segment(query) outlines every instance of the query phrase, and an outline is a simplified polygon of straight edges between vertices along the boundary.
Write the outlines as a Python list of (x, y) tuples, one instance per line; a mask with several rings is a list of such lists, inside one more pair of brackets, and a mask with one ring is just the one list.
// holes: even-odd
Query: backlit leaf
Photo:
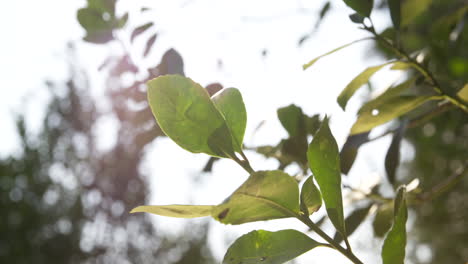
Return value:
[(351, 129), (351, 134), (356, 134), (365, 132), (379, 125), (383, 124), (412, 110), (416, 108), (422, 104), (430, 100), (439, 99), (439, 97), (433, 96), (399, 96), (388, 99), (373, 110), (360, 113), (357, 121), (356, 121)]
[(330, 130), (327, 117), (322, 123), (321, 127), (314, 137), (309, 146), (307, 154), (309, 165), (320, 188), (328, 216), (337, 230), (344, 236), (346, 235), (343, 212), (343, 206), (341, 188), (341, 183), (340, 164), (338, 146)]
[(374, 220), (372, 224), (375, 236), (379, 237), (383, 237), (388, 231), (390, 228), (392, 224), (393, 214), (393, 206), (391, 203), (387, 203), (378, 207)]
[(279, 264), (284, 263), (316, 247), (322, 245), (301, 232), (294, 230), (281, 230), (276, 232), (272, 232), (263, 230), (255, 230), (238, 238), (229, 248), (223, 259), (223, 264), (255, 264), (259, 263), (266, 264)]
[(313, 181), (313, 177), (308, 177), (302, 186), (301, 192), (300, 195), (300, 203), (301, 211), (305, 213), (307, 215), (309, 215), (319, 210), (322, 204), (322, 197), (320, 191), (315, 185)]
[(278, 170), (274, 171), (260, 171), (252, 173), (248, 179), (223, 203), (214, 208), (212, 215), (215, 219), (225, 224), (239, 224), (256, 221), (290, 217), (296, 216), (299, 212), (299, 190), (298, 185), (292, 177), (281, 171)]
[(371, 39), (373, 38), (363, 38), (349, 43), (332, 50), (315, 58), (306, 64), (303, 65), (303, 68), (304, 70), (310, 67), (314, 64), (320, 59), (323, 57), (327, 56), (331, 54), (349, 46), (358, 42), (365, 40)]
[(232, 157), (234, 150), (232, 144), (230, 131), (222, 115), (211, 100), (208, 94), (204, 88), (190, 79), (177, 75), (164, 75), (152, 80), (148, 82), (148, 100), (154, 115), (163, 132), (180, 146), (189, 151), (195, 153), (205, 153), (213, 156), (224, 157)]
[(212, 209), (215, 207), (211, 205), (162, 205), (160, 206), (139, 206), (133, 209), (130, 213), (144, 212), (164, 216), (182, 218), (194, 218), (199, 217), (210, 216)]
[(344, 0), (345, 3), (351, 8), (357, 12), (361, 15), (365, 17), (369, 17), (372, 10), (373, 4), (373, 0)]
[(238, 89), (234, 88), (228, 88), (223, 90), (215, 96), (212, 99), (214, 103), (218, 110), (222, 113), (231, 132), (232, 137), (232, 143), (236, 151), (240, 152), (242, 149), (243, 140), (246, 127), (247, 117), (246, 111), (242, 96)]
[(465, 84), (463, 88), (457, 93), (457, 96), (461, 98), (463, 100), (468, 103), (468, 83), (466, 84)]
[(362, 72), (351, 81), (340, 94), (337, 99), (338, 102), (342, 109), (345, 110), (346, 105), (348, 101), (354, 94), (358, 89), (369, 81), (370, 77), (382, 68), (387, 65), (392, 63), (394, 62), (388, 62), (377, 66), (369, 67)]
[(407, 213), (405, 188), (401, 186), (398, 190), (397, 195), (395, 199), (394, 210), (394, 219), (393, 224), (390, 230), (385, 239), (382, 249), (382, 254), (383, 264), (404, 264), (406, 241), (406, 229)]

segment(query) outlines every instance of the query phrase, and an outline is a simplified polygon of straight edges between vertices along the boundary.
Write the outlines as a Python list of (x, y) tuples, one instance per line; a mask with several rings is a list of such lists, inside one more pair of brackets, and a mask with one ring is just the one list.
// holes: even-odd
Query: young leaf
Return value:
[(281, 171), (278, 170), (274, 171), (260, 171), (252, 173), (248, 179), (223, 203), (214, 208), (212, 214), (213, 218), (225, 224), (239, 224), (256, 221), (290, 217), (294, 216), (299, 213), (299, 189), (295, 180), (291, 176)]
[(302, 186), (301, 192), (300, 195), (300, 206), (302, 213), (303, 211), (305, 215), (310, 215), (319, 210), (322, 204), (322, 198), (321, 194), (319, 190), (315, 185), (313, 181), (313, 177), (308, 177)]
[(366, 103), (359, 109), (358, 114), (371, 111), (376, 108), (387, 100), (391, 98), (395, 97), (399, 95), (403, 92), (407, 90), (412, 87), (415, 82), (417, 78), (412, 78), (394, 87), (388, 89), (383, 93), (374, 99), (371, 100)]
[[(387, 122), (408, 112), (416, 108), (427, 101), (431, 100), (440, 99), (436, 96), (397, 96), (399, 97), (394, 97), (387, 100), (373, 110), (361, 113), (351, 129), (351, 134), (355, 134), (362, 133), (368, 131), (377, 126)], [(374, 114), (374, 110), (376, 111)]]
[(165, 75), (152, 80), (148, 82), (148, 100), (153, 113), (159, 125), (165, 134), (177, 143), (181, 147), (193, 153), (205, 153), (213, 156), (222, 157), (232, 157), (234, 150), (232, 144), (230, 131), (222, 115), (211, 100), (205, 89), (190, 79), (177, 75)]
[(272, 232), (263, 230), (256, 230), (244, 235), (239, 238), (230, 246), (223, 259), (223, 264), (255, 264), (259, 263), (266, 264), (280, 264), (295, 258), (304, 253), (318, 246), (322, 245), (299, 231), (288, 229), (290, 230), (281, 230), (276, 232)]
[(342, 235), (346, 237), (346, 234), (344, 222), (342, 197), (339, 153), (337, 144), (332, 134), (328, 125), (328, 119), (325, 118), (319, 131), (317, 132), (309, 146), (307, 154), (309, 165), (320, 188), (326, 208), (327, 214), (335, 227)]
[(405, 196), (406, 196), (404, 187), (400, 187), (398, 190), (397, 195), (395, 199), (394, 210), (394, 221), (392, 226), (390, 230), (385, 239), (382, 249), (382, 254), (383, 264), (403, 264), (405, 256), (406, 236), (406, 232), (407, 210)]
[(459, 91), (458, 90), (457, 96), (461, 98), (463, 100), (468, 103), (468, 83), (466, 84), (465, 84), (463, 88)]
[(327, 56), (331, 54), (349, 46), (355, 43), (365, 40), (371, 39), (373, 38), (363, 38), (349, 43), (332, 50), (315, 58), (306, 64), (303, 65), (303, 70), (305, 70), (310, 67), (323, 57)]
[(337, 99), (338, 102), (342, 109), (345, 110), (346, 105), (348, 101), (360, 87), (367, 83), (371, 76), (385, 66), (394, 62), (388, 62), (377, 66), (369, 67), (362, 72), (351, 81), (340, 94)]
[(394, 184), (395, 180), (396, 170), (399, 164), (400, 154), (400, 144), (403, 137), (404, 131), (406, 127), (407, 122), (405, 121), (404, 121), (400, 124), (399, 128), (394, 134), (390, 145), (385, 158), (385, 169), (387, 174), (387, 178), (391, 184)]
[(242, 149), (243, 140), (246, 127), (247, 117), (245, 106), (243, 101), (242, 96), (238, 89), (234, 88), (227, 88), (220, 93), (213, 97), (212, 100), (217, 108), (223, 115), (230, 130), (232, 135), (232, 143), (236, 151), (240, 152)]
[(348, 137), (340, 152), (340, 163), (341, 173), (346, 174), (344, 175), (348, 174), (354, 162), (358, 152), (358, 150), (362, 144), (366, 143), (368, 140), (369, 131), (364, 133), (348, 136)]
[(391, 17), (393, 24), (396, 29), (399, 29), (400, 25), (401, 13), (401, 1), (403, 0), (388, 0), (388, 3)]
[[(370, 209), (372, 205), (370, 205), (363, 208), (360, 208), (352, 212), (345, 220), (346, 229), (348, 237), (354, 232), (365, 219), (367, 216)], [(340, 243), (343, 239), (341, 235), (337, 232), (335, 234), (333, 239), (338, 243)]]
[(345, 3), (351, 8), (357, 12), (361, 15), (365, 17), (369, 17), (372, 10), (373, 4), (373, 0), (344, 0)]
[(378, 207), (373, 223), (372, 223), (375, 236), (379, 237), (383, 237), (388, 231), (390, 228), (392, 224), (393, 212), (393, 207), (391, 203), (387, 203)]
[(151, 27), (153, 26), (153, 22), (149, 22), (147, 23), (142, 25), (135, 28), (132, 32), (130, 41), (133, 42), (136, 37), (141, 34), (147, 30)]
[(211, 205), (163, 205), (161, 206), (139, 206), (133, 209), (130, 213), (144, 212), (164, 216), (182, 218), (194, 218), (199, 217), (210, 216), (212, 209), (215, 207)]
[(151, 50), (151, 49), (155, 42), (158, 34), (156, 33), (155, 33), (147, 40), (145, 48), (143, 55), (143, 57), (146, 57), (149, 53)]

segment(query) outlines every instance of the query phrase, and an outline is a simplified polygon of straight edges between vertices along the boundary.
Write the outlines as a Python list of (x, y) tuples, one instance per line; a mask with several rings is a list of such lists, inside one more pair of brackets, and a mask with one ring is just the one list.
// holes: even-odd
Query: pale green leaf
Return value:
[(362, 72), (351, 81), (340, 94), (337, 99), (337, 101), (343, 110), (345, 110), (346, 105), (348, 101), (354, 94), (358, 89), (369, 81), (370, 77), (378, 71), (385, 66), (395, 62), (388, 62), (383, 64), (375, 66), (369, 67)]
[(322, 245), (299, 231), (288, 229), (290, 230), (281, 230), (276, 232), (272, 232), (263, 230), (256, 230), (244, 235), (239, 238), (230, 246), (223, 259), (223, 264), (255, 264), (259, 263), (264, 264), (280, 264), (295, 258), (304, 253), (318, 246)]
[(247, 120), (247, 116), (245, 107), (242, 96), (238, 89), (234, 88), (228, 88), (223, 90), (212, 98), (213, 101), (218, 110), (222, 113), (231, 132), (232, 136), (232, 143), (236, 151), (240, 152), (242, 150), (242, 146)]
[(260, 171), (252, 173), (248, 179), (223, 203), (214, 208), (212, 215), (216, 220), (226, 224), (239, 224), (256, 221), (290, 217), (296, 216), (299, 212), (299, 190), (298, 185), (292, 177), (282, 171), (277, 170), (273, 171)]
[(160, 206), (139, 206), (133, 209), (130, 213), (144, 212), (164, 216), (182, 218), (194, 218), (199, 217), (210, 216), (212, 209), (215, 207), (211, 205), (162, 205)]
[(406, 230), (407, 212), (405, 188), (403, 187), (399, 187), (397, 195), (395, 199), (394, 212), (394, 219), (393, 224), (391, 228), (384, 241), (382, 249), (382, 254), (383, 264), (404, 264), (406, 241)]
[(416, 108), (429, 100), (440, 99), (439, 97), (435, 96), (396, 96), (398, 97), (393, 97), (387, 100), (383, 103), (379, 105), (373, 110), (360, 113), (358, 119), (354, 124), (351, 130), (350, 134), (355, 134), (362, 133), (368, 131), (377, 126), (383, 124), (412, 110)]
[(231, 134), (222, 114), (218, 110), (212, 101), (204, 88), (190, 79), (177, 75), (164, 75), (152, 80), (148, 82), (148, 100), (154, 115), (163, 132), (180, 146), (189, 151), (195, 153), (205, 153), (213, 156), (224, 157), (232, 157), (235, 153), (232, 145)]
[(300, 199), (301, 205), (300, 203), (301, 211), (303, 212), (307, 215), (309, 215), (319, 210), (322, 204), (322, 197), (320, 191), (315, 185), (313, 181), (313, 177), (308, 177), (302, 186), (300, 197)]
[(307, 154), (309, 165), (320, 188), (328, 216), (337, 230), (346, 238), (346, 234), (344, 220), (341, 187), (341, 180), (340, 167), (339, 152), (337, 144), (332, 134), (328, 125), (328, 119), (325, 119), (322, 123), (321, 127), (314, 137), (309, 146)]
[(358, 42), (365, 40), (371, 39), (373, 38), (363, 38), (349, 43), (334, 49), (330, 51), (315, 58), (306, 64), (302, 65), (304, 70), (310, 67), (323, 57), (327, 56), (340, 50)]
[(468, 83), (466, 84), (465, 84), (463, 88), (457, 93), (457, 96), (461, 98), (463, 100), (468, 103)]

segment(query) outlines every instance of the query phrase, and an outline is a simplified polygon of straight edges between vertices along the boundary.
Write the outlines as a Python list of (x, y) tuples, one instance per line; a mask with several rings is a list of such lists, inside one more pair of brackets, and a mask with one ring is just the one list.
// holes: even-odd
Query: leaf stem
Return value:
[(309, 217), (305, 215), (299, 215), (295, 217), (297, 218), (306, 225), (313, 231), (316, 233), (330, 244), (333, 248), (337, 250), (345, 256), (351, 261), (355, 264), (363, 264), (363, 262), (354, 255), (349, 246), (349, 243), (346, 243), (348, 247), (347, 249), (343, 248), (340, 244), (335, 241), (330, 237), (315, 224), (311, 221)]
[(409, 55), (405, 51), (400, 48), (396, 46), (385, 38), (380, 35), (376, 33), (372, 20), (369, 18), (371, 23), (371, 27), (364, 27), (369, 32), (379, 41), (392, 50), (395, 55), (406, 60), (410, 64), (425, 77), (431, 82), (433, 89), (445, 99), (465, 112), (468, 113), (468, 103), (463, 102), (461, 99), (456, 96), (451, 96), (448, 92), (444, 91), (439, 83), (432, 73), (423, 65), (419, 63)]
[(249, 161), (246, 156), (243, 152), (244, 151), (240, 151), (240, 154), (243, 159), (244, 160), (240, 160), (236, 155), (233, 155), (231, 158), (237, 163), (245, 170), (250, 174), (254, 173), (255, 171), (251, 166)]

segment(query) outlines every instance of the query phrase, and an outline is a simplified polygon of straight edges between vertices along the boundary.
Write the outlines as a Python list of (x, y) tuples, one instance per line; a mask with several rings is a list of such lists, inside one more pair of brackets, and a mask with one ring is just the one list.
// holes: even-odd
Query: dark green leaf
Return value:
[(400, 25), (401, 13), (401, 1), (403, 0), (388, 0), (389, 9), (391, 17), (393, 24), (396, 29), (399, 29)]
[(262, 230), (256, 230), (242, 236), (235, 241), (229, 248), (223, 259), (223, 264), (259, 264), (280, 264), (295, 258), (304, 253), (316, 247), (322, 245), (301, 232), (294, 230), (284, 230), (273, 232)]
[(319, 190), (315, 185), (313, 181), (313, 177), (308, 177), (302, 186), (301, 192), (300, 195), (300, 207), (302, 212), (306, 215), (310, 215), (315, 212), (319, 210), (322, 204), (322, 198), (321, 194)]
[(307, 154), (309, 165), (320, 188), (327, 212), (330, 219), (337, 230), (344, 236), (346, 236), (344, 221), (341, 185), (340, 164), (338, 147), (328, 125), (328, 119), (325, 118), (319, 131), (317, 132), (309, 146)]
[(301, 108), (293, 104), (286, 107), (280, 108), (277, 111), (277, 115), (283, 127), (284, 127), (291, 137), (300, 136), (305, 134), (304, 115)]
[(361, 16), (359, 13), (356, 13), (349, 15), (350, 20), (355, 23), (360, 24), (362, 24), (364, 21), (365, 17)]
[[(369, 211), (372, 206), (373, 205), (369, 205), (369, 206), (362, 208), (360, 208), (352, 212), (345, 220), (345, 222), (347, 234), (349, 236), (354, 232), (365, 219), (367, 216)], [(340, 243), (343, 239), (341, 235), (337, 232), (334, 237), (333, 239), (338, 243)]]
[(354, 162), (358, 152), (358, 150), (362, 144), (366, 143), (368, 140), (369, 131), (364, 133), (348, 136), (348, 137), (340, 152), (340, 164), (341, 172), (346, 175), (348, 173), (352, 166)]
[(407, 0), (402, 4), (401, 11), (401, 26), (405, 26), (409, 25), (412, 21), (428, 9), (428, 8), (432, 3), (433, 0)]
[(370, 77), (382, 68), (387, 65), (392, 63), (394, 62), (388, 62), (377, 66), (369, 67), (362, 72), (351, 81), (340, 94), (337, 99), (338, 102), (342, 109), (345, 110), (346, 105), (348, 101), (354, 94), (358, 89), (369, 81)]
[(131, 38), (131, 42), (133, 42), (136, 37), (143, 33), (151, 27), (153, 26), (153, 22), (149, 22), (147, 23), (137, 27), (132, 31)]
[(239, 224), (256, 221), (290, 217), (297, 215), (299, 212), (299, 189), (295, 180), (287, 174), (281, 171), (259, 171), (251, 174), (249, 178), (222, 204), (215, 207), (212, 214), (215, 219), (225, 224)]
[(383, 237), (388, 231), (390, 228), (392, 224), (393, 214), (393, 206), (391, 203), (387, 203), (378, 207), (373, 223), (373, 228), (375, 236), (379, 237)]
[(305, 117), (306, 129), (306, 133), (309, 135), (314, 135), (319, 128), (321, 124), (320, 116), (318, 114), (310, 117), (308, 116)]
[(393, 224), (390, 230), (385, 239), (382, 249), (382, 254), (383, 264), (403, 264), (405, 256), (406, 236), (406, 229), (407, 213), (405, 187), (399, 187), (397, 195), (395, 199), (394, 212), (394, 219)]
[(354, 10), (361, 15), (365, 17), (369, 17), (371, 13), (373, 5), (373, 0), (344, 0), (345, 3)]
[(126, 24), (128, 20), (129, 16), (128, 12), (124, 14), (121, 18), (117, 20), (117, 23), (116, 28), (123, 28)]
[(130, 213), (144, 212), (164, 216), (182, 218), (194, 218), (199, 217), (210, 216), (212, 209), (215, 207), (211, 205), (163, 205), (161, 206), (139, 206), (133, 209)]
[(87, 1), (88, 7), (99, 10), (101, 12), (107, 12), (112, 18), (115, 14), (115, 9), (116, 1), (118, 0), (89, 0)]
[(370, 38), (363, 38), (365, 39), (360, 39), (349, 43), (332, 50), (315, 58), (306, 64), (303, 65), (303, 68), (304, 70), (310, 67), (314, 64), (320, 59), (323, 57), (327, 56), (331, 54), (349, 46), (355, 43), (365, 40), (372, 39)]
[(371, 111), (375, 109), (380, 105), (384, 103), (388, 99), (396, 97), (405, 91), (411, 88), (417, 79), (414, 77), (394, 87), (388, 89), (383, 93), (374, 99), (371, 100), (366, 103), (359, 109), (358, 114), (359, 114)]
[(228, 88), (223, 90), (215, 96), (212, 99), (216, 107), (220, 111), (224, 118), (231, 133), (232, 137), (232, 144), (235, 150), (239, 152), (242, 151), (242, 147), (245, 130), (246, 129), (247, 117), (246, 111), (242, 96), (238, 89), (234, 88)]
[(143, 55), (143, 57), (146, 57), (149, 53), (151, 50), (151, 49), (155, 42), (158, 34), (156, 33), (155, 33), (147, 40), (145, 48)]
[(177, 143), (181, 147), (193, 153), (205, 153), (213, 156), (224, 157), (231, 157), (235, 154), (231, 141), (231, 134), (225, 121), (222, 115), (211, 100), (205, 89), (190, 79), (177, 75), (165, 75), (152, 80), (148, 82), (148, 100), (152, 110), (153, 114), (164, 133)]
[(157, 67), (157, 71), (159, 75), (176, 74), (180, 75), (185, 76), (184, 71), (184, 65), (182, 57), (177, 51), (171, 48), (165, 52), (161, 60), (161, 62)]
[(407, 122), (406, 121), (402, 121), (400, 125), (398, 130), (393, 134), (393, 137), (385, 158), (385, 168), (387, 176), (387, 178), (391, 184), (395, 183), (396, 170), (399, 164), (400, 154), (400, 144), (403, 137)]
[(328, 0), (322, 7), (319, 14), (319, 18), (322, 19), (323, 19), (330, 9), (331, 4)]
[(351, 129), (351, 134), (355, 134), (362, 133), (368, 131), (377, 126), (387, 122), (408, 112), (416, 108), (422, 104), (430, 100), (440, 99), (439, 97), (433, 96), (397, 96), (389, 99), (371, 111), (367, 111), (360, 114), (357, 120)]

